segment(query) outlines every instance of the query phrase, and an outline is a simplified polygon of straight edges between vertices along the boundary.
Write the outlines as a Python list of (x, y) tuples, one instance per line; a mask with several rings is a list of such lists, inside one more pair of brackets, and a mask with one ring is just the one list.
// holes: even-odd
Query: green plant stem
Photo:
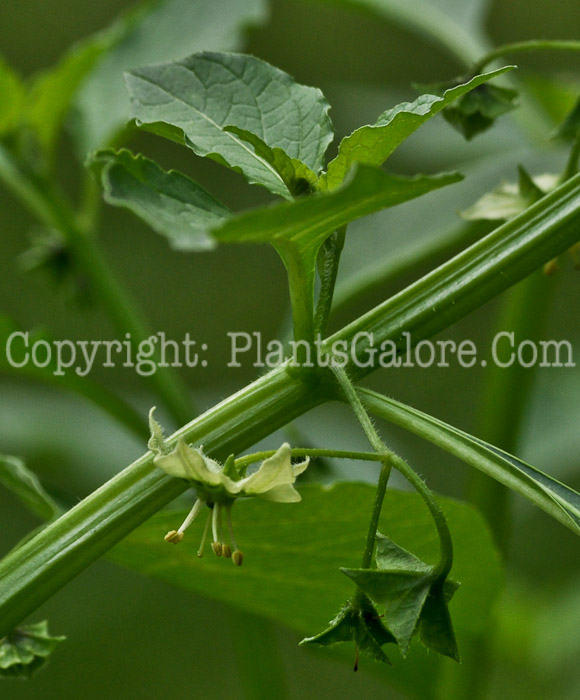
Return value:
[(361, 568), (370, 568), (372, 560), (382, 505), (388, 484), (391, 469), (393, 465), (413, 486), (424, 500), (433, 518), (438, 532), (440, 547), (440, 559), (434, 573), (437, 578), (445, 579), (452, 567), (453, 561), (453, 549), (451, 537), (445, 517), (433, 494), (422, 479), (406, 462), (387, 447), (378, 434), (354, 386), (350, 381), (344, 370), (338, 367), (333, 367), (333, 371), (345, 397), (355, 414), (373, 447), (384, 460), (380, 475), (364, 551)]
[[(124, 536), (186, 489), (186, 481), (168, 477), (152, 463), (153, 455), (148, 452), (33, 538), (0, 561), (0, 637), (10, 631), (32, 611), (90, 563), (103, 554)], [(303, 384), (296, 375), (282, 367), (250, 385), (207, 412), (168, 438), (168, 446), (174, 445), (180, 437), (194, 444), (203, 443), (205, 450), (220, 460), (229, 454), (237, 453), (323, 400), (323, 396), (311, 386)]]
[(406, 343), (405, 332), (411, 333), (411, 346), (449, 326), (504, 290), (510, 287), (574, 244), (580, 237), (580, 173), (554, 190), (526, 210), (403, 290), (346, 326), (326, 341), (328, 348), (340, 341), (355, 342), (356, 363), (351, 363), (348, 368), (350, 379), (356, 379), (369, 373), (376, 361), (369, 353), (387, 339), (393, 340), (399, 352), (404, 352)]
[(524, 52), (549, 50), (552, 51), (580, 51), (580, 41), (564, 40), (527, 40), (502, 45), (491, 50), (476, 62), (473, 67), (473, 73), (477, 74), (482, 72), (484, 68), (494, 61), (506, 55), (511, 55)]
[[(324, 457), (326, 458), (381, 462), (385, 460), (381, 455), (373, 452), (327, 449), (323, 448), (291, 448), (291, 454), (292, 458), (310, 457), (311, 458)], [(246, 455), (235, 460), (236, 466), (242, 472), (246, 470), (249, 465), (272, 457), (276, 452), (276, 450), (266, 450)]]
[(435, 524), (438, 534), (440, 549), (440, 558), (434, 573), (437, 578), (445, 579), (451, 570), (453, 563), (453, 548), (451, 535), (448, 526), (446, 518), (433, 493), (422, 478), (401, 458), (397, 455), (392, 455), (392, 461), (393, 465), (412, 485), (420, 495), (428, 508)]
[(323, 337), (326, 335), (326, 331), (332, 307), (335, 287), (341, 255), (345, 240), (347, 226), (345, 225), (329, 236), (324, 243), (319, 255), (322, 255), (322, 262), (319, 266), (320, 272), (321, 285), (315, 313), (315, 333)]
[(361, 563), (361, 568), (371, 568), (372, 560), (380, 516), (393, 462), (393, 453), (386, 447), (374, 427), (367, 412), (359, 398), (356, 389), (349, 379), (344, 369), (338, 366), (333, 366), (332, 370), (345, 397), (362, 427), (369, 441), (378, 454), (383, 457), (383, 465), (380, 473), (371, 516)]
[[(412, 332), (414, 342), (429, 337), (460, 319), (575, 243), (580, 237), (580, 176), (575, 176), (525, 212), (409, 287), (328, 339), (325, 348), (328, 353), (337, 341), (352, 343), (357, 333), (372, 332), (376, 344), (391, 340), (399, 343), (403, 332)], [(152, 454), (147, 453), (28, 542), (0, 562), (0, 637), (8, 632), (73, 577), (186, 488), (185, 483), (168, 477), (152, 466)], [(316, 384), (311, 374), (303, 375), (297, 367), (292, 373), (282, 366), (273, 370), (176, 432), (171, 441), (181, 437), (195, 444), (203, 444), (209, 453), (222, 460), (232, 453), (238, 453), (314, 406), (336, 396), (336, 382), (322, 379)], [(347, 369), (362, 376), (371, 372), (376, 363), (365, 363), (367, 345), (360, 343), (352, 349), (361, 367), (351, 363)]]
[[(294, 341), (298, 343), (305, 343), (311, 347), (314, 340), (314, 277), (315, 263), (310, 253), (305, 258), (292, 247), (279, 245), (274, 245), (282, 259), (287, 271), (291, 305)], [(308, 349), (299, 345), (296, 359), (298, 364), (304, 364), (309, 353)]]
[(422, 269), (432, 269), (434, 265), (439, 264), (492, 230), (494, 225), (486, 220), (461, 224), (448, 231), (422, 236), (420, 240), (397, 251), (390, 252), (388, 258), (382, 258), (365, 267), (362, 275), (358, 273), (346, 279), (337, 286), (332, 309), (334, 313), (338, 313), (351, 306), (357, 301), (369, 295), (396, 283), (408, 275)]
[[(68, 203), (48, 182), (23, 173), (6, 149), (0, 146), (0, 178), (31, 211), (42, 222), (61, 231), (70, 245), (77, 262), (85, 275), (89, 278), (97, 295), (118, 331), (130, 334), (132, 347), (136, 350), (141, 342), (146, 341), (152, 334), (133, 301), (119, 283), (91, 237), (79, 225)], [(158, 367), (156, 372), (148, 377), (152, 386), (178, 423), (183, 424), (191, 419), (193, 410), (187, 390), (169, 368)]]

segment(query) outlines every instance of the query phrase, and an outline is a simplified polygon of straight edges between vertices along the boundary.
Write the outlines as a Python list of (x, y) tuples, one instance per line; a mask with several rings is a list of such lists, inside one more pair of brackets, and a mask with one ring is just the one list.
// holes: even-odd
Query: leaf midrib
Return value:
[[(141, 74), (133, 73), (130, 74), (154, 86), (177, 101), (183, 104), (201, 116), (202, 118), (245, 150), (249, 156), (257, 161), (273, 174), (285, 190), (287, 190), (285, 183), (277, 171), (268, 162), (261, 158), (231, 132), (226, 131), (225, 129), (203, 112), (182, 98), (177, 96), (165, 87), (155, 82), (148, 77)], [(191, 70), (182, 64), (176, 64), (188, 71)], [(233, 167), (230, 163), (227, 164)], [(189, 138), (186, 133), (186, 137)]]

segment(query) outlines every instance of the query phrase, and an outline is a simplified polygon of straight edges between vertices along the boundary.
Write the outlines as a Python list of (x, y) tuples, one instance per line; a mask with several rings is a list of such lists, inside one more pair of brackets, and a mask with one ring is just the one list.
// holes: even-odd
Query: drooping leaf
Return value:
[[(374, 601), (385, 608), (385, 623), (396, 639), (403, 656), (407, 655), (412, 637), (420, 628), (425, 645), (458, 661), (458, 652), (455, 637), (447, 608), (447, 603), (458, 588), (458, 584), (449, 580), (442, 581), (435, 573), (435, 567), (422, 561), (381, 534), (377, 532), (377, 569), (341, 569), (344, 573), (356, 583), (358, 587)], [(423, 626), (426, 630), (423, 636)]]
[(58, 131), (76, 93), (89, 73), (103, 53), (115, 43), (117, 33), (113, 30), (102, 32), (72, 47), (59, 62), (56, 66), (35, 76), (29, 90), (26, 101), (25, 122), (34, 132), (41, 148), (49, 155), (57, 136)]
[(20, 121), (26, 93), (24, 85), (21, 79), (11, 67), (0, 57), (0, 137), (16, 129)]
[(488, 84), (483, 84), (471, 92), (464, 95), (443, 111), (443, 117), (468, 140), (490, 128), (498, 117), (511, 111), (516, 108), (518, 92), (512, 89)]
[(11, 456), (0, 455), (0, 484), (12, 491), (28, 509), (42, 520), (50, 520), (62, 510), (45, 490), (35, 474), (26, 467), (21, 459)]
[(107, 145), (118, 131), (123, 128), (130, 116), (130, 104), (123, 78), (123, 72), (139, 67), (178, 59), (204, 49), (236, 50), (240, 48), (246, 27), (262, 22), (266, 16), (267, 6), (265, 0), (222, 0), (218, 3), (213, 0), (161, 0), (138, 8), (121, 19), (119, 30), (123, 37), (116, 47), (100, 61), (76, 98), (79, 150), (83, 158), (86, 153)]
[(350, 168), (356, 163), (379, 166), (384, 162), (399, 145), (423, 124), (442, 110), (491, 79), (513, 68), (509, 66), (498, 70), (476, 76), (464, 83), (450, 87), (440, 96), (429, 94), (422, 95), (412, 103), (403, 103), (386, 111), (380, 116), (375, 124), (361, 127), (341, 141), (337, 157), (329, 163), (326, 175), (320, 179), (330, 189), (337, 187), (343, 180)]
[(105, 200), (111, 204), (127, 208), (141, 218), (156, 231), (167, 238), (175, 249), (190, 251), (206, 250), (215, 246), (215, 242), (207, 233), (230, 216), (229, 210), (192, 179), (176, 171), (164, 171), (154, 162), (140, 155), (135, 155), (124, 149), (117, 152), (108, 150), (99, 152), (92, 158), (91, 165), (99, 174), (103, 185)]
[(29, 678), (45, 663), (58, 644), (66, 639), (64, 636), (51, 636), (48, 631), (48, 626), (46, 620), (38, 623), (32, 624), (18, 628), (0, 640), (0, 678), (15, 677)]
[(364, 403), (373, 413), (399, 425), (430, 441), (524, 496), (577, 534), (580, 534), (580, 494), (574, 490), (532, 466), (513, 456), (436, 418), (398, 402), (363, 388), (360, 393)]
[(212, 52), (203, 52), (177, 62), (134, 70), (127, 74), (127, 83), (131, 97), (133, 113), (139, 124), (148, 124), (153, 131), (157, 123), (162, 123), (161, 134), (166, 133), (165, 123), (183, 132), (187, 145), (199, 155), (209, 157), (244, 174), (250, 183), (261, 184), (274, 193), (289, 198), (290, 192), (277, 170), (244, 139), (226, 127), (235, 127), (256, 135), (270, 148), (281, 148), (291, 158), (301, 161), (317, 173), (321, 170), (325, 151), (333, 136), (332, 125), (328, 115), (329, 106), (319, 89), (298, 85), (288, 74), (253, 56)]
[(489, 4), (488, 0), (322, 0), (328, 3), (340, 5), (371, 12), (389, 21), (394, 22), (439, 44), (453, 55), (468, 64), (472, 62), (485, 52), (488, 43), (485, 37), (484, 24)]
[(349, 642), (355, 642), (355, 658), (354, 671), (358, 670), (358, 661), (359, 649), (364, 654), (378, 661), (391, 665), (389, 658), (381, 647), (387, 643), (396, 643), (395, 637), (386, 629), (380, 620), (380, 615), (366, 596), (360, 596), (360, 599), (352, 599), (343, 606), (336, 617), (329, 623), (329, 627), (319, 634), (303, 639), (300, 644), (314, 644), (322, 646), (332, 646), (338, 643)]
[[(273, 619), (307, 635), (325, 627), (330, 617), (352, 595), (352, 584), (339, 573), (339, 566), (356, 567), (360, 560), (361, 546), (365, 538), (368, 515), (373, 503), (374, 488), (367, 484), (341, 483), (328, 489), (317, 485), (300, 486), (302, 501), (291, 506), (250, 499), (236, 503), (232, 512), (236, 539), (245, 556), (243, 567), (237, 567), (210, 554), (198, 559), (196, 555), (203, 528), (190, 528), (185, 539), (178, 546), (168, 545), (163, 539), (166, 532), (185, 517), (186, 512), (161, 512), (142, 525), (112, 551), (113, 559), (135, 570), (198, 593)], [(489, 608), (497, 592), (501, 577), (499, 562), (488, 530), (479, 514), (470, 507), (452, 500), (440, 499), (449, 522), (454, 544), (453, 576), (463, 584), (453, 603), (454, 624), (458, 631), (476, 633), (486, 625)], [(381, 519), (381, 529), (429, 562), (437, 560), (439, 550), (438, 539), (427, 511), (418, 494), (388, 491)]]
[(212, 234), (219, 242), (270, 242), (276, 244), (289, 244), (301, 251), (316, 250), (333, 230), (354, 220), (385, 208), (396, 205), (460, 180), (461, 176), (456, 173), (408, 178), (389, 174), (377, 168), (361, 165), (354, 171), (341, 188), (328, 193), (323, 193), (290, 203), (283, 203), (243, 213), (227, 221), (219, 228), (214, 230)]

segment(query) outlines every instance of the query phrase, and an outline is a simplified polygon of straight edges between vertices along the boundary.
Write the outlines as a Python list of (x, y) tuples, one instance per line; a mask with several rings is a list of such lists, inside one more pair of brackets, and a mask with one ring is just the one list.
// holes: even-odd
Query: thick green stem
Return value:
[(315, 262), (311, 253), (304, 256), (291, 246), (275, 245), (276, 249), (282, 258), (287, 271), (290, 296), (295, 347), (295, 362), (299, 367), (308, 364), (311, 354), (315, 335), (314, 324), (314, 300)]
[(475, 63), (473, 69), (473, 74), (481, 73), (485, 67), (494, 61), (506, 55), (511, 55), (524, 52), (549, 50), (552, 51), (580, 51), (580, 41), (558, 40), (528, 40), (518, 42), (510, 43), (497, 47), (486, 54)]
[[(324, 347), (328, 353), (338, 341), (352, 344), (357, 334), (370, 332), (376, 345), (389, 340), (400, 344), (403, 332), (413, 333), (413, 342), (429, 337), (463, 317), (574, 244), (580, 237), (580, 176), (576, 176), (535, 205), (464, 252), (328, 339)], [(0, 562), (0, 636), (5, 634), (78, 573), (187, 487), (185, 483), (168, 477), (152, 466), (152, 455), (149, 452), (24, 545)], [(321, 379), (321, 384), (303, 381), (304, 374), (297, 369), (290, 374), (284, 366), (272, 371), (181, 429), (173, 436), (172, 441), (182, 436), (190, 442), (204, 445), (215, 457), (223, 459), (232, 453), (238, 453), (279, 427), (336, 394), (336, 383)], [(359, 338), (347, 369), (362, 376), (376, 367), (378, 362), (367, 363), (368, 340), (362, 343)]]
[[(93, 238), (79, 226), (75, 215), (68, 203), (48, 182), (23, 173), (7, 151), (0, 145), (0, 178), (39, 220), (61, 232), (71, 247), (77, 263), (91, 282), (96, 294), (118, 331), (123, 334), (129, 333), (132, 347), (136, 350), (141, 343), (148, 340), (152, 334), (133, 301), (118, 281), (97, 247)], [(158, 366), (157, 371), (148, 377), (151, 384), (179, 425), (191, 420), (193, 409), (186, 389), (169, 368)], [(151, 358), (159, 364), (159, 357)]]
[[(147, 453), (34, 537), (0, 561), (0, 637), (7, 633), (45, 600), (90, 563), (102, 555), (124, 536), (186, 489), (185, 481), (168, 477), (152, 464), (152, 453)], [(204, 414), (167, 439), (170, 447), (181, 437), (194, 444), (202, 443), (207, 451), (219, 459), (242, 450), (323, 400), (323, 396), (313, 387), (301, 383), (295, 373), (289, 374), (284, 366), (252, 384)]]

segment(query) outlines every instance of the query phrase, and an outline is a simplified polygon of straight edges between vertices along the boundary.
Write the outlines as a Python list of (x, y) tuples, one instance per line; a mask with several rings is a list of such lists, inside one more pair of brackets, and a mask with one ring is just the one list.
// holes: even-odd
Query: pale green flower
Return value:
[[(232, 458), (222, 465), (205, 455), (201, 448), (192, 447), (181, 438), (170, 452), (165, 448), (162, 429), (154, 419), (152, 409), (149, 416), (152, 436), (148, 444), (149, 448), (155, 453), (154, 464), (171, 476), (184, 479), (196, 490), (198, 497), (192, 509), (179, 529), (168, 532), (165, 538), (167, 542), (178, 543), (183, 539), (185, 529), (190, 526), (205, 504), (210, 508), (198, 556), (202, 555), (211, 520), (213, 541), (212, 548), (216, 554), (231, 557), (236, 565), (241, 565), (243, 557), (236, 544), (231, 521), (231, 508), (236, 498), (256, 496), (267, 500), (287, 503), (300, 501), (301, 497), (294, 487), (295, 479), (308, 467), (309, 459), (293, 465), (291, 461), (291, 447), (285, 442), (272, 456), (263, 461), (258, 469), (246, 477), (238, 471)], [(234, 551), (222, 539), (221, 512), (225, 507), (230, 538)]]

